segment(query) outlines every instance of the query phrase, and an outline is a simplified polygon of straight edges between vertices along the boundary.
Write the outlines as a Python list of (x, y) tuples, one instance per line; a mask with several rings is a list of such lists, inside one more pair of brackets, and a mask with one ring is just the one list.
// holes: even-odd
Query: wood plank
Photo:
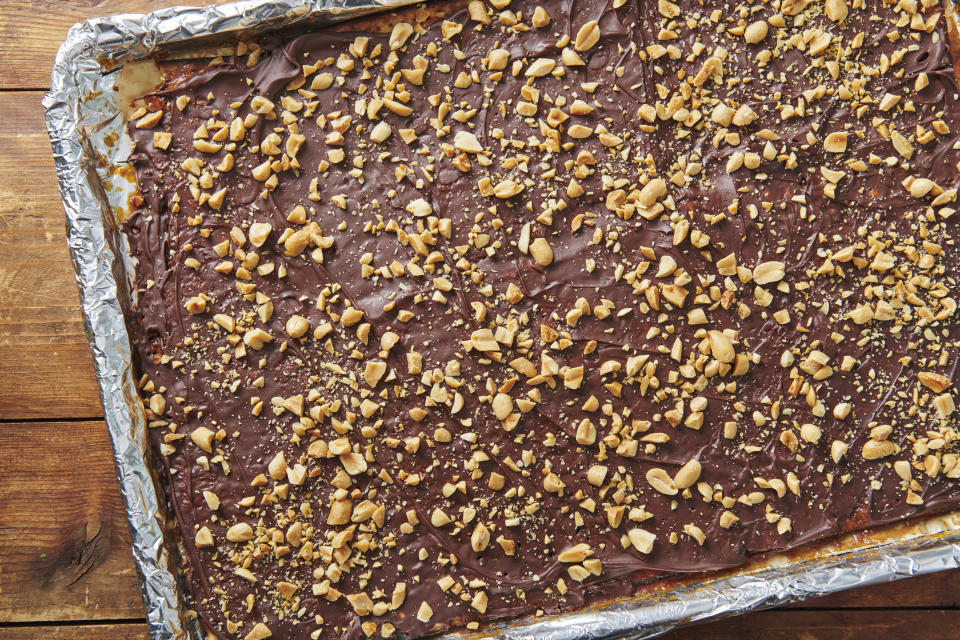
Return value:
[(149, 640), (146, 622), (140, 623), (106, 624), (51, 626), (0, 627), (0, 640)]
[(883, 611), (865, 610), (837, 610), (815, 611), (781, 610), (759, 612), (736, 618), (725, 619), (680, 629), (662, 636), (663, 640), (776, 640), (850, 640), (866, 638), (873, 640), (931, 640), (956, 637), (955, 629), (960, 622), (960, 610), (904, 610)]
[(191, 5), (200, 6), (214, 4), (214, 0), (105, 0), (94, 2), (87, 0), (4, 0), (0, 5), (0, 33), (4, 34), (0, 41), (0, 89), (45, 89), (49, 87), (51, 71), (56, 52), (63, 41), (69, 28), (76, 23), (89, 18), (124, 13), (142, 13), (178, 5)]
[(107, 430), (103, 421), (79, 421), (66, 423), (9, 423), (0, 426), (0, 532), (6, 544), (0, 545), (0, 622), (20, 622), (141, 618), (144, 613), (132, 557), (126, 516), (117, 486)]
[(48, 138), (44, 127), (40, 92), (2, 92), (0, 98), (0, 148), (7, 150), (0, 157), (0, 242), (0, 419), (95, 417), (103, 415), (93, 371), (92, 359), (79, 312), (79, 298), (65, 239), (64, 217)]
[(792, 606), (795, 608), (876, 608), (881, 609), (907, 607), (960, 608), (960, 570), (950, 570), (883, 584), (857, 588), (843, 591), (819, 598), (811, 599)]

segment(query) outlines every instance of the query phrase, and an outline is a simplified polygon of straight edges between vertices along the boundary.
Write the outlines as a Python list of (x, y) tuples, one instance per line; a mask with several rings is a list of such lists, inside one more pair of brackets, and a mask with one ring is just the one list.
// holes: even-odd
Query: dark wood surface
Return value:
[[(78, 297), (65, 242), (64, 222), (41, 105), (55, 51), (72, 23), (91, 16), (150, 10), (181, 3), (165, 0), (0, 0), (0, 540), (0, 640), (147, 640), (137, 579), (130, 552), (127, 523), (117, 487), (106, 428), (78, 306)], [(671, 640), (717, 639), (722, 640), (770, 639), (837, 640), (853, 638), (927, 640), (960, 637), (960, 571), (951, 571), (845, 592), (788, 607), (692, 626), (666, 635)]]

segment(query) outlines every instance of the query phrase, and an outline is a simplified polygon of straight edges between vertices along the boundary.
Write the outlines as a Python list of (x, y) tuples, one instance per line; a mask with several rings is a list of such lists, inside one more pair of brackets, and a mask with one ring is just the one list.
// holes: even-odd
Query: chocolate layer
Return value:
[(350, 638), (372, 635), (413, 637), (499, 618), (563, 611), (629, 594), (657, 574), (737, 567), (753, 556), (954, 506), (960, 498), (954, 379), (958, 350), (955, 206), (960, 142), (956, 83), (941, 9), (912, 3), (792, 1), (765, 3), (504, 0), (493, 7), (477, 2), (443, 20), (422, 9), (384, 34), (316, 31), (268, 47), (243, 44), (235, 57), (175, 69), (130, 123), (143, 206), (123, 225), (138, 265), (136, 339), (152, 436), (186, 554), (187, 577), (198, 614), (217, 637)]

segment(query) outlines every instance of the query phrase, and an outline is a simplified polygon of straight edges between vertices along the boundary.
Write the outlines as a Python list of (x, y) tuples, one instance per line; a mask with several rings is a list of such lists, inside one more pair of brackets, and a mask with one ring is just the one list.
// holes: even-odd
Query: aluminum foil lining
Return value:
[[(150, 633), (154, 640), (192, 640), (201, 638), (177, 576), (175, 545), (165, 521), (163, 502), (150, 462), (144, 414), (137, 392), (125, 314), (132, 304), (132, 262), (116, 221), (129, 211), (127, 201), (136, 186), (127, 160), (132, 146), (125, 129), (117, 80), (123, 61), (141, 59), (175, 47), (201, 47), (216, 39), (253, 35), (273, 28), (325, 24), (408, 4), (412, 0), (247, 0), (205, 8), (166, 9), (145, 15), (128, 14), (92, 20), (73, 26), (58, 53), (44, 106), (66, 217), (68, 242), (81, 295), (82, 309), (113, 447), (121, 492), (125, 501)], [(713, 579), (548, 618), (527, 618), (498, 624), (469, 636), (548, 640), (653, 637), (679, 625), (714, 616), (732, 615), (842, 590), (960, 566), (960, 513), (914, 523), (855, 544), (852, 537), (804, 556), (767, 558), (763, 563)], [(465, 634), (450, 634), (443, 639), (463, 638)]]

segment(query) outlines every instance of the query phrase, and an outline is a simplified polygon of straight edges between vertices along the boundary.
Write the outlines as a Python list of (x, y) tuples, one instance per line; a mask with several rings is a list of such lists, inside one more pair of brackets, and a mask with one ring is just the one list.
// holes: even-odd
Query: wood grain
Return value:
[(99, 624), (81, 625), (0, 627), (0, 640), (149, 640), (146, 623)]
[(0, 533), (5, 541), (0, 547), (0, 622), (21, 622), (139, 618), (143, 616), (138, 580), (131, 555), (128, 525), (117, 486), (107, 430), (103, 421), (80, 421), (64, 423), (7, 423), (0, 426)]
[(818, 608), (861, 608), (892, 609), (904, 607), (927, 608), (960, 608), (960, 570), (953, 570), (882, 584), (856, 588), (809, 600), (793, 605), (793, 608), (803, 609)]
[(720, 620), (681, 629), (662, 636), (664, 640), (852, 640), (868, 638), (872, 640), (928, 640), (956, 638), (955, 629), (960, 622), (960, 610), (891, 610), (881, 613), (870, 610), (838, 611), (813, 611), (773, 610)]
[(85, 19), (123, 13), (143, 13), (173, 6), (200, 6), (214, 4), (212, 0), (15, 0), (1, 0), (0, 5), (0, 89), (45, 89), (49, 87), (51, 71), (56, 52), (72, 25)]
[(44, 127), (40, 92), (0, 92), (0, 177), (0, 273), (0, 419), (100, 417), (102, 410), (93, 372), (92, 359), (79, 312), (79, 300), (65, 239), (64, 214), (58, 189), (49, 141)]
[(55, 626), (0, 627), (0, 640), (149, 640), (150, 636), (147, 632), (147, 622), (131, 624), (88, 624)]

